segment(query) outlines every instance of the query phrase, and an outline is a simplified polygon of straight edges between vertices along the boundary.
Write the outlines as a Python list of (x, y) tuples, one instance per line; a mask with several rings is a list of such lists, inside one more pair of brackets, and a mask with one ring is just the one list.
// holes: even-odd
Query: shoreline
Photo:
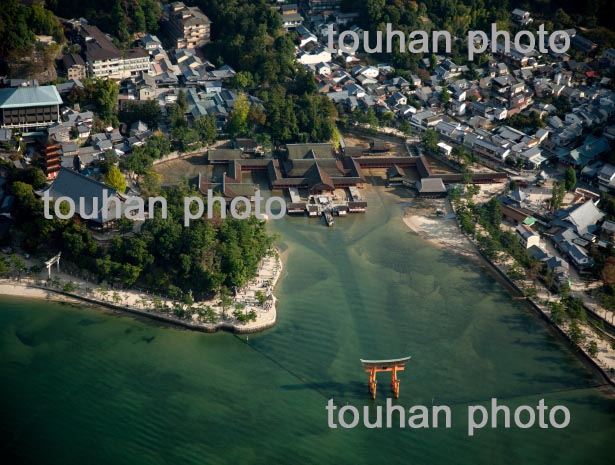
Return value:
[[(88, 283), (77, 280), (71, 277), (69, 281), (86, 290), (79, 293), (66, 291), (46, 285), (45, 281), (36, 281), (25, 277), (20, 280), (8, 279), (0, 279), (0, 294), (13, 297), (76, 304), (80, 305), (87, 304), (147, 318), (187, 329), (210, 333), (225, 331), (237, 334), (257, 333), (273, 327), (277, 321), (277, 299), (274, 292), (283, 270), (283, 259), (286, 251), (280, 252), (274, 247), (271, 255), (264, 258), (259, 265), (258, 275), (233, 297), (233, 305), (239, 303), (246, 305), (245, 311), (252, 309), (258, 314), (255, 322), (242, 323), (231, 317), (221, 316), (217, 297), (206, 301), (195, 302), (195, 305), (210, 306), (216, 310), (219, 317), (217, 322), (210, 323), (199, 320), (196, 313), (191, 314), (191, 318), (180, 318), (171, 313), (166, 313), (147, 306), (149, 296), (132, 291), (114, 291), (120, 297), (120, 301), (109, 300), (108, 291), (89, 290)], [(268, 299), (260, 308), (255, 301), (255, 291), (264, 289)], [(167, 305), (171, 301), (163, 300), (163, 305)]]
[(42, 288), (36, 287), (30, 284), (26, 284), (20, 281), (8, 280), (3, 280), (6, 282), (0, 282), (0, 295), (21, 298), (54, 301), (72, 303), (76, 303), (80, 302), (78, 299), (61, 294), (57, 294), (52, 290), (46, 290)]
[[(567, 326), (556, 324), (551, 318), (550, 313), (538, 298), (527, 297), (517, 282), (510, 278), (502, 267), (485, 256), (478, 248), (475, 243), (460, 230), (456, 218), (447, 218), (427, 215), (419, 210), (412, 211), (413, 207), (411, 203), (405, 210), (402, 220), (407, 227), (419, 237), (440, 249), (453, 252), (482, 266), (495, 277), (514, 298), (522, 298), (549, 326), (556, 333), (563, 338), (566, 342), (583, 361), (597, 370), (611, 390), (615, 387), (615, 375), (609, 372), (609, 367), (606, 361), (599, 356), (593, 357), (588, 353), (586, 348), (573, 342), (566, 331)], [(590, 332), (594, 337), (600, 348), (599, 354), (608, 359), (612, 358), (609, 347), (594, 334)], [(447, 212), (451, 208), (450, 202), (446, 201)]]
[[(402, 219), (407, 228), (414, 232), (417, 236), (438, 248), (451, 252), (480, 264), (480, 253), (474, 244), (460, 231), (456, 217), (450, 217), (453, 212), (449, 200), (433, 199), (428, 199), (429, 206), (425, 206), (425, 201), (412, 201), (405, 206)], [(447, 214), (439, 216), (434, 213), (438, 208)]]
[[(487, 267), (493, 271), (499, 277), (504, 280), (511, 293), (523, 298), (524, 302), (534, 309), (537, 313), (549, 326), (553, 331), (563, 338), (570, 347), (576, 354), (580, 355), (582, 360), (589, 365), (595, 368), (606, 381), (605, 385), (612, 389), (612, 393), (615, 397), (615, 375), (609, 373), (605, 363), (598, 357), (592, 357), (584, 347), (574, 342), (566, 331), (566, 324), (558, 324), (552, 320), (549, 310), (536, 298), (527, 297), (517, 283), (508, 276), (501, 266), (495, 263), (479, 251), (479, 253), (484, 260)], [(609, 347), (606, 347), (607, 352)]]

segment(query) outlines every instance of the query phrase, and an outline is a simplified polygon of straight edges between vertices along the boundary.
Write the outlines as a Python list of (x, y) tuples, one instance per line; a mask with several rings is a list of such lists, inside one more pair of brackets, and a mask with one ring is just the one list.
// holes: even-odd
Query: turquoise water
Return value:
[[(290, 217), (271, 226), (284, 237), (279, 246), (288, 250), (283, 278), (277, 289), (279, 323), (274, 329), (251, 337), (190, 332), (98, 309), (7, 298), (0, 300), (0, 382), (1, 454), (11, 463), (52, 464), (380, 464), (545, 464), (612, 463), (612, 440), (615, 435), (615, 401), (598, 388), (604, 381), (588, 367), (527, 307), (511, 298), (494, 279), (476, 264), (432, 247), (406, 230), (401, 220), (401, 207), (392, 199), (371, 190), (369, 214), (339, 219), (333, 228), (326, 228), (321, 221)], [(388, 376), (381, 373), (377, 401), (369, 398), (359, 358), (389, 358), (408, 354), (414, 357), (401, 378), (400, 406), (443, 404), (452, 406), (452, 429), (328, 429), (325, 405), (331, 397), (338, 406), (385, 405)], [(570, 409), (572, 420), (567, 429), (483, 429), (468, 438), (465, 414), (468, 405), (487, 402), (494, 397), (512, 408), (522, 404), (534, 405), (543, 397), (548, 405), (562, 404)]]

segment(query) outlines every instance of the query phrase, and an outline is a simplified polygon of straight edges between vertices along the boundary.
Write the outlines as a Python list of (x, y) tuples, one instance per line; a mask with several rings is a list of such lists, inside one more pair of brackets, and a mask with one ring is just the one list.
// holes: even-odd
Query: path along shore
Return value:
[[(0, 295), (75, 303), (87, 303), (139, 315), (183, 327), (205, 332), (215, 332), (221, 330), (237, 333), (252, 333), (259, 332), (274, 326), (277, 318), (276, 299), (273, 291), (283, 271), (282, 258), (276, 248), (260, 262), (257, 276), (234, 296), (232, 304), (224, 311), (218, 298), (196, 302), (188, 309), (185, 305), (181, 307), (187, 310), (188, 318), (180, 318), (173, 313), (174, 304), (172, 300), (130, 290), (108, 290), (98, 287), (93, 284), (63, 273), (55, 274), (56, 279), (53, 284), (43, 279), (22, 278), (18, 280), (14, 279), (0, 279)], [(244, 305), (243, 312), (249, 313), (252, 309), (256, 314), (256, 320), (244, 323), (231, 316), (236, 304)], [(206, 321), (197, 311), (208, 306), (213, 309), (217, 317), (215, 322)], [(258, 290), (266, 296), (265, 304), (260, 304), (257, 299)], [(71, 282), (74, 290), (66, 291), (64, 286)]]
[[(516, 294), (523, 295), (522, 289), (525, 283), (511, 279), (507, 274), (508, 265), (504, 263), (494, 262), (481, 254), (476, 244), (460, 230), (457, 219), (452, 217), (453, 209), (448, 200), (434, 200), (423, 202), (416, 208), (410, 204), (404, 213), (403, 220), (407, 227), (423, 239), (439, 248), (455, 253), (491, 269), (509, 284)], [(589, 355), (586, 344), (582, 345), (573, 344), (568, 335), (568, 322), (557, 324), (552, 320), (547, 304), (554, 296), (540, 284), (535, 297), (525, 299), (572, 344), (580, 350), (587, 360), (591, 361), (602, 373), (609, 383), (615, 386), (615, 351), (607, 340), (599, 336), (588, 324), (578, 323), (586, 339), (586, 343), (594, 340), (599, 348), (595, 356)], [(435, 214), (436, 209), (440, 209), (445, 213), (439, 216)]]

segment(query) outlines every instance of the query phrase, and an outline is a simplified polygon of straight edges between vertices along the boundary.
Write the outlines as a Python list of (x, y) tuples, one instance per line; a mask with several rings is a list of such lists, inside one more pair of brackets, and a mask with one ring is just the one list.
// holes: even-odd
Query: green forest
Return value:
[[(607, 47), (615, 46), (615, 13), (609, 0), (600, 0), (593, 2), (576, 2), (572, 0), (543, 0), (539, 1), (509, 0), (433, 0), (429, 1), (381, 0), (344, 0), (342, 7), (348, 11), (360, 11), (364, 13), (359, 20), (361, 26), (369, 30), (385, 31), (385, 25), (390, 22), (396, 30), (403, 31), (406, 35), (415, 30), (448, 30), (453, 37), (465, 38), (468, 30), (482, 30), (489, 31), (492, 23), (497, 23), (498, 29), (513, 31), (518, 27), (511, 20), (510, 12), (515, 8), (523, 8), (531, 12), (536, 21), (525, 28), (532, 30), (543, 22), (547, 31), (571, 28), (588, 28), (583, 33), (600, 45)], [(419, 60), (424, 57), (417, 54), (399, 53), (399, 47), (393, 47), (392, 59), (388, 58), (396, 68), (417, 72)], [(459, 64), (466, 64), (465, 39), (453, 42), (452, 59)]]
[(178, 299), (184, 293), (192, 292), (195, 298), (207, 297), (218, 291), (232, 291), (243, 286), (256, 275), (259, 262), (270, 251), (274, 238), (267, 234), (265, 222), (252, 217), (246, 221), (229, 218), (199, 219), (184, 227), (182, 221), (184, 196), (199, 195), (186, 183), (155, 193), (166, 197), (168, 204), (168, 219), (163, 219), (159, 216), (146, 220), (139, 234), (132, 234), (133, 222), (122, 218), (119, 223), (119, 234), (106, 246), (92, 239), (92, 233), (80, 219), (62, 220), (56, 218), (47, 221), (43, 216), (43, 201), (34, 193), (45, 185), (45, 176), (38, 168), (30, 167), (24, 170), (12, 170), (9, 179), (12, 192), (16, 198), (14, 237), (25, 251), (43, 258), (61, 251), (63, 257), (101, 282), (122, 287), (140, 287)]
[(35, 42), (35, 35), (50, 35), (59, 43), (64, 42), (64, 32), (60, 20), (50, 11), (44, 8), (42, 5), (35, 3), (30, 6), (23, 4), (17, 0), (3, 0), (0, 9), (0, 57), (7, 57), (20, 52), (32, 46)]
[[(501, 27), (510, 26), (510, 11), (516, 7), (525, 8), (559, 28), (579, 26), (596, 30), (596, 38), (609, 39), (615, 26), (615, 11), (610, 0), (597, 0), (590, 2), (580, 2), (573, 0), (424, 0), (343, 0), (342, 7), (345, 11), (361, 11), (361, 26), (379, 30), (386, 23), (391, 23), (398, 29), (409, 31), (434, 27), (447, 30), (460, 37), (470, 28), (487, 29), (492, 22), (497, 22)], [(212, 43), (206, 50), (216, 64), (226, 63), (238, 69), (253, 72), (256, 83), (279, 82), (294, 76), (292, 35), (282, 33), (280, 18), (271, 8), (271, 2), (264, 0), (186, 0), (185, 4), (199, 6), (212, 21)], [(62, 28), (59, 18), (65, 19), (83, 17), (114, 35), (121, 44), (129, 43), (134, 34), (142, 32), (159, 33), (159, 23), (162, 16), (162, 5), (168, 1), (148, 0), (49, 0), (41, 2), (21, 2), (17, 0), (3, 0), (0, 12), (0, 52), (4, 55), (26, 48), (34, 42), (34, 34), (53, 35), (57, 41), (62, 41)]]

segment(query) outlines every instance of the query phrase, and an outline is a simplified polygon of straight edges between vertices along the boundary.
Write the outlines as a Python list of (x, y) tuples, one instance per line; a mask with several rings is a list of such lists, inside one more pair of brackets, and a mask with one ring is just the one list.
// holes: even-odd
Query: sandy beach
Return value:
[[(473, 243), (468, 240), (466, 236), (461, 233), (456, 219), (450, 216), (453, 212), (449, 202), (441, 199), (417, 199), (410, 202), (404, 213), (403, 221), (409, 229), (425, 240), (440, 248), (454, 253), (475, 261), (480, 262), (480, 257)], [(441, 215), (435, 214), (438, 208), (445, 214)]]
[[(46, 289), (44, 277), (32, 278), (23, 278), (19, 281), (12, 279), (0, 280), (0, 295), (75, 303), (77, 304), (98, 305), (148, 317), (189, 328), (207, 332), (214, 332), (218, 330), (225, 330), (241, 333), (258, 332), (274, 326), (277, 318), (275, 288), (283, 269), (282, 260), (276, 249), (261, 261), (256, 277), (251, 281), (233, 297), (233, 301), (225, 316), (218, 297), (205, 301), (194, 302), (191, 315), (186, 318), (180, 318), (173, 313), (174, 302), (166, 298), (159, 298), (158, 306), (166, 306), (167, 312), (156, 308), (153, 295), (141, 293), (134, 290), (104, 289), (93, 284), (63, 273), (54, 273), (54, 277), (58, 279), (56, 286)], [(242, 304), (246, 313), (252, 310), (256, 313), (256, 320), (243, 323), (231, 316), (236, 304)], [(208, 306), (212, 307), (218, 317), (218, 321), (214, 323), (205, 322), (199, 317), (198, 310)], [(257, 300), (257, 291), (262, 292), (268, 298), (262, 306)], [(71, 282), (74, 290), (69, 293), (62, 290), (64, 285)]]
[(4, 282), (0, 282), (0, 295), (4, 295), (25, 298), (40, 299), (58, 301), (76, 303), (81, 302), (77, 299), (71, 298), (65, 295), (30, 286), (27, 282), (17, 282), (4, 280)]

